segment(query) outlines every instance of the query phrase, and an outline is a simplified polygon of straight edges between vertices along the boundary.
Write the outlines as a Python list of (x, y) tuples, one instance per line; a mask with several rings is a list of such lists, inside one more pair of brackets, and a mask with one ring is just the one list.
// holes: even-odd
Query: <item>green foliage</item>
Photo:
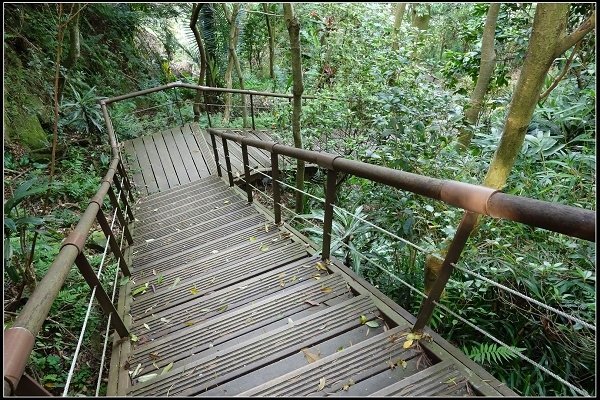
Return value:
[(463, 347), (463, 351), (472, 359), (477, 362), (489, 364), (501, 364), (505, 361), (513, 359), (517, 357), (513, 352), (520, 352), (526, 349), (512, 347), (508, 348), (504, 346), (499, 346), (495, 343), (482, 343), (478, 346), (474, 346), (469, 349)]
[(73, 125), (74, 128), (80, 131), (84, 131), (88, 134), (95, 135), (99, 140), (99, 136), (104, 130), (104, 121), (98, 101), (99, 97), (95, 94), (96, 90), (94, 86), (84, 93), (77, 91), (73, 85), (69, 84), (73, 95), (72, 100), (66, 102), (62, 104), (63, 110), (65, 114), (65, 120), (60, 122), (65, 125)]

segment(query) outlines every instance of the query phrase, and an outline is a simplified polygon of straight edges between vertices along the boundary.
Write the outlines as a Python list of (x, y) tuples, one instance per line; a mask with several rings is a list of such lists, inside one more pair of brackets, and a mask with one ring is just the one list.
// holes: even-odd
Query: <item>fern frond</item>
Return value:
[(518, 348), (510, 345), (510, 348), (503, 346), (499, 346), (495, 343), (481, 343), (473, 347), (469, 350), (468, 348), (464, 348), (465, 353), (473, 360), (477, 362), (492, 364), (490, 363), (500, 364), (503, 362), (518, 357), (514, 352), (520, 352), (526, 349), (522, 348)]

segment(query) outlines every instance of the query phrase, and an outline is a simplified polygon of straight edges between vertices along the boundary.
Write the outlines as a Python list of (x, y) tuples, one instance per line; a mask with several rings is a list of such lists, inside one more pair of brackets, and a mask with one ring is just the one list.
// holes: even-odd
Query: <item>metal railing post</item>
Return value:
[(211, 141), (213, 148), (214, 155), (217, 172), (219, 177), (222, 177), (222, 173), (220, 164), (219, 159), (215, 136), (214, 133), (209, 132), (211, 136)]
[(274, 207), (274, 215), (276, 224), (281, 224), (281, 197), (279, 184), (278, 182), (280, 178), (278, 163), (278, 154), (272, 149), (271, 156), (271, 164), (272, 180), (272, 184)]
[(329, 169), (327, 173), (326, 196), (325, 203), (323, 233), (322, 260), (329, 260), (331, 247), (331, 234), (333, 218), (333, 206), (335, 202), (336, 189), (337, 171)]
[(253, 99), (253, 95), (251, 94), (249, 95), (250, 99), (251, 111), (252, 129), (255, 130), (256, 130), (255, 123), (254, 114)]
[(127, 198), (120, 181), (119, 180), (116, 174), (113, 177), (113, 182), (118, 192), (120, 193), (119, 198), (122, 201), (125, 208), (130, 221), (134, 221), (134, 216), (127, 200)]
[(121, 159), (119, 159), (119, 161), (117, 165), (117, 169), (122, 176), (123, 176), (124, 182), (125, 187), (127, 191), (127, 194), (131, 202), (134, 202), (134, 198), (132, 192), (132, 186), (124, 166)]
[(174, 87), (173, 91), (174, 90), (176, 102), (180, 119), (181, 126), (183, 126), (183, 120), (181, 112), (181, 109), (178, 97), (178, 91), (177, 87)]
[(116, 240), (108, 222), (102, 210), (103, 209), (99, 209), (97, 215), (97, 220), (101, 227), (109, 243), (113, 253), (119, 262), (119, 265), (121, 270), (125, 276), (130, 276), (131, 274), (128, 266), (126, 262), (119, 246)]
[(208, 107), (205, 102), (206, 115), (207, 113), (208, 127), (211, 128), (212, 128), (212, 123), (209, 110), (208, 111)]
[(76, 265), (91, 289), (96, 288), (95, 297), (106, 315), (113, 313), (115, 317), (111, 319), (111, 324), (114, 329), (116, 329), (121, 338), (129, 336), (129, 333), (124, 323), (101, 284), (84, 254), (83, 253), (79, 253), (75, 261)]
[(434, 302), (438, 301), (454, 268), (454, 265), (458, 260), (473, 229), (477, 223), (478, 215), (477, 213), (466, 211), (457, 229), (457, 231), (450, 245), (446, 256), (440, 268), (440, 271), (427, 298), (423, 301), (415, 323), (413, 327), (413, 331), (421, 331), (429, 321), (435, 308)]
[(226, 165), (229, 182), (230, 186), (233, 187), (234, 185), (232, 170), (230, 159), (229, 151), (228, 148), (227, 139), (221, 137), (223, 146), (225, 158)]
[(249, 161), (247, 145), (243, 143), (241, 145), (244, 167), (244, 171), (246, 184), (246, 188), (248, 203), (252, 203), (253, 199), (252, 194), (252, 188), (250, 185), (250, 174)]

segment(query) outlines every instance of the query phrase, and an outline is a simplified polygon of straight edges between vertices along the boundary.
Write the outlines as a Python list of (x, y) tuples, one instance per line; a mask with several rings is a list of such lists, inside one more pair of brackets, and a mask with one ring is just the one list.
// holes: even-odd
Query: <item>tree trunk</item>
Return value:
[[(218, 71), (219, 69), (217, 63), (217, 45), (215, 35), (216, 27), (215, 27), (213, 3), (205, 3), (201, 5), (201, 24), (202, 28), (201, 32), (203, 36), (206, 52), (207, 65), (206, 74), (206, 85), (212, 87), (218, 87)], [(216, 104), (219, 100), (216, 92), (205, 92), (204, 95), (207, 104)], [(207, 110), (213, 110), (216, 106), (207, 105)]]
[(431, 4), (422, 5), (426, 8), (426, 14), (422, 15), (418, 15), (416, 5), (414, 2), (411, 6), (411, 25), (421, 30), (428, 30), (429, 23), (431, 16)]
[(394, 23), (392, 34), (392, 50), (397, 51), (399, 48), (398, 37), (398, 33), (401, 26), (406, 7), (406, 3), (397, 3), (395, 7), (394, 14), (395, 18)]
[(500, 3), (492, 3), (488, 11), (483, 33), (481, 49), (481, 57), (479, 73), (476, 85), (471, 95), (469, 106), (465, 113), (466, 120), (471, 126), (464, 128), (461, 132), (458, 139), (459, 146), (464, 149), (468, 148), (473, 135), (472, 125), (476, 124), (482, 108), (483, 101), (495, 68), (496, 60), (496, 55), (494, 49), (494, 42), (496, 25), (500, 7)]
[[(67, 71), (74, 67), (81, 54), (80, 47), (80, 34), (79, 19), (81, 6), (78, 2), (71, 5), (70, 17), (67, 23), (69, 28), (69, 51), (66, 59), (63, 65), (64, 70)], [(58, 82), (58, 86), (57, 90), (59, 103), (61, 101), (65, 83), (66, 81), (66, 77), (61, 70)]]
[[(292, 123), (294, 142), (295, 147), (302, 149), (302, 139), (300, 131), (301, 99), (302, 101), (303, 87), (300, 42), (299, 33), (300, 29), (298, 20), (294, 12), (292, 4), (288, 3), (284, 3), (284, 16), (290, 38), (293, 82), (293, 104)], [(295, 211), (300, 214), (303, 210), (304, 173), (305, 162), (301, 160), (297, 160), (296, 187), (296, 200)]]
[(263, 10), (265, 14), (266, 23), (269, 40), (269, 75), (271, 79), (275, 79), (274, 68), (274, 50), (275, 46), (274, 41), (274, 34), (272, 25), (269, 16), (268, 12), (269, 12), (267, 3), (262, 3)]
[[(232, 88), (232, 76), (233, 70), (235, 67), (239, 80), (241, 89), (244, 89), (243, 78), (239, 61), (236, 52), (236, 48), (239, 35), (239, 27), (236, 22), (236, 20), (240, 10), (240, 3), (234, 3), (231, 12), (230, 12), (226, 4), (222, 4), (225, 15), (230, 27), (228, 50), (228, 64), (225, 76), (226, 87), (230, 89)], [(224, 96), (226, 97), (223, 119), (223, 126), (229, 123), (232, 104), (232, 93), (228, 93)], [(243, 117), (243, 126), (247, 128), (247, 112), (245, 108), (245, 99), (242, 95)]]
[[(200, 72), (198, 80), (198, 85), (201, 86), (205, 85), (207, 66), (208, 65), (205, 47), (199, 30), (197, 24), (199, 13), (202, 5), (197, 3), (192, 5), (192, 13), (190, 21), (190, 27), (194, 35), (200, 54)], [(197, 90), (193, 106), (194, 118), (194, 122), (198, 122), (201, 113), (205, 108), (201, 102), (203, 91)]]
[(521, 149), (528, 126), (530, 122), (540, 94), (547, 73), (555, 58), (559, 56), (580, 40), (595, 27), (595, 11), (576, 31), (567, 36), (565, 31), (569, 4), (555, 4), (539, 3), (537, 7), (534, 19), (532, 32), (523, 66), (512, 98), (501, 139), (484, 180), (484, 186), (500, 189), (504, 187), (512, 168)]

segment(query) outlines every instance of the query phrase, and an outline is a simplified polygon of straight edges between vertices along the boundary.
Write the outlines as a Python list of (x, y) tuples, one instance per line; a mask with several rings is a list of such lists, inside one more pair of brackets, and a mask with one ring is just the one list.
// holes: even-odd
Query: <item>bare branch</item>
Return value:
[(559, 83), (564, 77), (567, 73), (571, 65), (575, 55), (579, 52), (581, 42), (578, 42), (572, 52), (563, 69), (550, 86), (540, 96), (538, 102), (542, 102)]
[(595, 9), (588, 19), (581, 24), (578, 29), (561, 39), (557, 46), (556, 51), (555, 49), (554, 57), (557, 58), (580, 41), (591, 31), (595, 28)]

